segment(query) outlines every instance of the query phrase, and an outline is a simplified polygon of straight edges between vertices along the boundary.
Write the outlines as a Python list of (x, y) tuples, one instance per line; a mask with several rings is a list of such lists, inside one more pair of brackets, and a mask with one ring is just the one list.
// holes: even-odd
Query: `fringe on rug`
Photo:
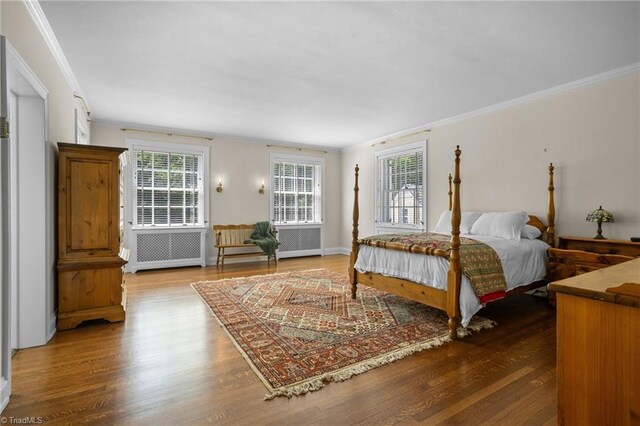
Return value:
[[(416, 344), (409, 347), (400, 349), (395, 351), (335, 372), (327, 373), (309, 381), (288, 387), (283, 387), (276, 389), (271, 393), (266, 395), (264, 400), (271, 400), (280, 396), (285, 396), (289, 398), (303, 395), (307, 393), (319, 390), (325, 387), (327, 383), (344, 381), (352, 377), (406, 357), (415, 353), (442, 345), (453, 340), (447, 335), (434, 338), (426, 342)], [(471, 325), (466, 328), (458, 330), (458, 337), (464, 337), (470, 335), (474, 332), (486, 329), (493, 328), (497, 323), (491, 320), (484, 320), (484, 321)]]

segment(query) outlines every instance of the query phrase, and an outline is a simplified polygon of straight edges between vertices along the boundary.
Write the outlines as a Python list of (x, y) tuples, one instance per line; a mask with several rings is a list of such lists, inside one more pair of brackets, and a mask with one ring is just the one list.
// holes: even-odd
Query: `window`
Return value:
[(183, 146), (157, 143), (151, 146), (135, 145), (131, 146), (132, 164), (132, 181), (134, 210), (132, 223), (134, 227), (169, 227), (204, 226), (205, 222), (206, 202), (206, 194), (204, 190), (205, 172), (205, 160), (207, 156), (202, 147), (192, 147), (196, 150), (183, 148)]
[(424, 180), (426, 175), (426, 142), (418, 143), (382, 151), (376, 153), (376, 229), (392, 228), (425, 229), (425, 219), (426, 209)]
[(322, 223), (322, 177), (323, 159), (314, 157), (289, 156), (281, 155), (272, 155), (271, 160), (272, 179), (271, 191), (272, 221), (277, 224), (303, 224)]

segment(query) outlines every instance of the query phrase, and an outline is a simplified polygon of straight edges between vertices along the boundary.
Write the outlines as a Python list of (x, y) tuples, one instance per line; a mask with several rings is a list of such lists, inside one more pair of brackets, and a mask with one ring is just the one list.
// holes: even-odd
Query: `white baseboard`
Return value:
[(300, 250), (296, 251), (278, 252), (278, 259), (293, 258), (299, 257), (316, 256), (324, 256), (326, 252), (322, 249), (312, 249), (310, 250)]
[(143, 262), (135, 264), (130, 263), (125, 266), (125, 272), (131, 273), (135, 273), (139, 271), (150, 269), (162, 269), (179, 267), (192, 266), (205, 266), (209, 263), (203, 263), (201, 258), (196, 259), (175, 260), (165, 261)]
[(350, 255), (350, 249), (345, 247), (333, 247), (335, 248), (331, 248), (325, 249), (325, 255), (335, 255), (339, 254), (344, 255)]

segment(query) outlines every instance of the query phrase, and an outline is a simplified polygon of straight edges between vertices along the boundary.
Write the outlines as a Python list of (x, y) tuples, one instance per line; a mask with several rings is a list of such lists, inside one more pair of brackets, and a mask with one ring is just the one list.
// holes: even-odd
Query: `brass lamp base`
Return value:
[(602, 222), (596, 222), (598, 223), (597, 234), (594, 238), (595, 239), (606, 239), (602, 234), (602, 230), (601, 226)]

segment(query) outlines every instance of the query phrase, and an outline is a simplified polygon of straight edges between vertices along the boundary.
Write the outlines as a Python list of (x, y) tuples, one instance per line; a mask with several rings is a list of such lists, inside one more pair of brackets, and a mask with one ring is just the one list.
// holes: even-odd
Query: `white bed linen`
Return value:
[[(448, 259), (437, 256), (431, 256), (361, 245), (355, 267), (360, 272), (373, 272), (388, 276), (406, 279), (443, 290), (447, 289), (447, 274), (449, 266)], [(536, 240), (522, 239), (518, 241), (486, 236), (472, 235), (465, 236), (488, 244), (497, 254), (502, 264), (508, 291), (542, 279), (546, 272), (546, 250), (549, 246), (544, 241)], [(460, 305), (463, 327), (467, 326), (472, 318), (482, 307), (467, 277), (463, 275), (461, 284)]]

